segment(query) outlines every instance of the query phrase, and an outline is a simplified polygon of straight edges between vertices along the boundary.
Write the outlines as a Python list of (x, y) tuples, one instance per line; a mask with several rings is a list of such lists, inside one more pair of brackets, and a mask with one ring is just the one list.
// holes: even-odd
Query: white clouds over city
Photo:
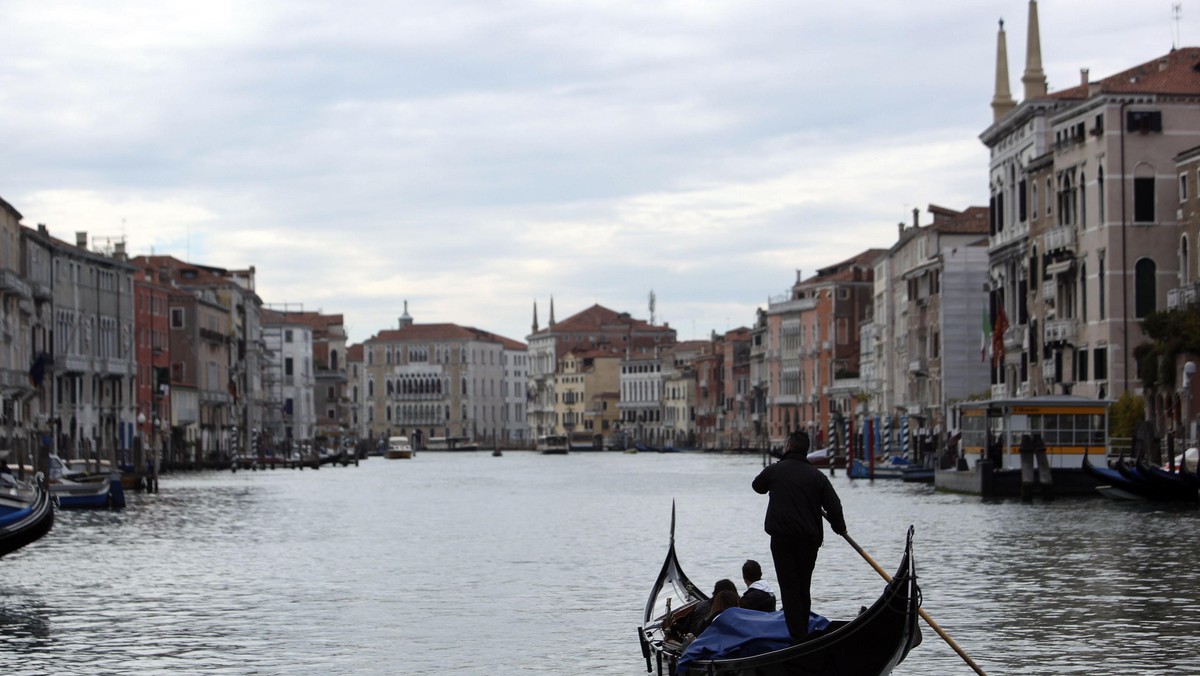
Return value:
[[(685, 339), (748, 324), (769, 296), (783, 292), (795, 277), (868, 249), (893, 244), (896, 223), (932, 202), (953, 208), (986, 203), (986, 153), (976, 137), (990, 122), (997, 20), (1005, 18), (1013, 93), (1020, 97), (1027, 4), (1020, 0), (947, 3), (866, 2), (819, 7), (783, 2), (208, 2), (14, 2), (0, 4), (6, 39), (0, 66), (0, 196), (59, 238), (74, 242), (74, 232), (126, 238), (130, 252), (168, 254), (208, 265), (256, 268), (263, 301), (344, 313), (354, 342), (394, 325), (406, 299), (416, 322), (455, 321), (524, 340), (536, 299), (544, 323), (551, 294), (559, 319), (596, 303), (647, 318), (646, 294), (655, 289), (659, 312)], [(1077, 84), (1081, 67), (1097, 79), (1170, 50), (1176, 25), (1188, 45), (1188, 21), (1172, 22), (1171, 3), (1042, 1), (1039, 6), (1044, 64), (1052, 90)]]

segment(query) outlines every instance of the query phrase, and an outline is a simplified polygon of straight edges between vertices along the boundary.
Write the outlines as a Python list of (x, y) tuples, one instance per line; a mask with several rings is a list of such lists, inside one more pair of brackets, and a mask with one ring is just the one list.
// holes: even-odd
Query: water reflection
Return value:
[[(666, 549), (672, 499), (678, 504), (677, 548), (683, 569), (702, 589), (721, 576), (737, 579), (742, 560), (757, 558), (774, 581), (762, 520), (766, 501), (748, 488), (761, 463), (756, 458), (686, 454), (580, 454), (552, 458), (512, 451), (499, 458), (483, 453), (424, 453), (413, 461), (370, 460), (355, 468), (202, 474), (164, 479), (158, 495), (131, 494), (122, 512), (62, 512), (51, 536), (0, 561), (0, 653), (20, 664), (12, 673), (403, 673), (408, 674), (645, 673), (633, 632)], [(898, 564), (908, 523), (916, 526), (915, 548), (926, 609), (990, 674), (1097, 673), (1184, 673), (1197, 671), (1193, 637), (1200, 631), (1200, 608), (1194, 583), (1196, 511), (1067, 498), (1053, 503), (987, 502), (896, 482), (850, 482), (840, 475), (834, 482), (842, 496), (852, 536), (887, 570)], [(820, 555), (814, 581), (814, 606), (833, 618), (851, 615), (879, 594), (884, 582), (850, 547), (831, 535)], [(964, 673), (966, 665), (929, 630), (924, 643), (895, 674)]]

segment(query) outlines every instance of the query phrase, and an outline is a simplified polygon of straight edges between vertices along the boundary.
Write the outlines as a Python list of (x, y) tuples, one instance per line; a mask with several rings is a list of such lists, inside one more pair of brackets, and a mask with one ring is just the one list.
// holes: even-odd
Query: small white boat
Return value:
[(388, 447), (384, 454), (386, 459), (410, 459), (414, 457), (413, 449), (408, 437), (402, 436), (389, 437)]
[(537, 450), (542, 454), (568, 454), (569, 450), (569, 445), (568, 438), (563, 435), (545, 435), (537, 438)]

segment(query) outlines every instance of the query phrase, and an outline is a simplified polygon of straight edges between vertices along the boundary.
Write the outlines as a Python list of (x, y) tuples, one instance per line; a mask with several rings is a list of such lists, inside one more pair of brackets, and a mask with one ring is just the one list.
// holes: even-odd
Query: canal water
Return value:
[[(487, 452), (421, 453), (413, 460), (368, 459), (357, 467), (168, 475), (155, 495), (132, 493), (123, 512), (64, 512), (47, 538), (0, 561), (0, 664), (6, 674), (188, 673), (193, 674), (644, 674), (635, 628), (668, 544), (672, 501), (677, 509), (676, 543), (683, 569), (704, 589), (723, 576), (739, 581), (741, 562), (755, 557), (774, 586), (768, 539), (761, 529), (766, 500), (749, 489), (762, 459), (748, 455), (595, 453), (554, 456), (508, 450), (501, 458)], [(850, 535), (887, 570), (898, 566), (907, 527), (912, 526), (925, 609), (988, 674), (1200, 674), (1199, 514), (1196, 509), (1114, 503), (1097, 498), (1026, 504), (936, 493), (924, 485), (849, 480), (839, 474), (834, 480), (844, 503)], [(829, 533), (813, 577), (814, 610), (833, 618), (848, 618), (879, 595), (884, 581), (847, 543)], [(894, 674), (972, 673), (941, 639), (926, 627), (924, 642)]]

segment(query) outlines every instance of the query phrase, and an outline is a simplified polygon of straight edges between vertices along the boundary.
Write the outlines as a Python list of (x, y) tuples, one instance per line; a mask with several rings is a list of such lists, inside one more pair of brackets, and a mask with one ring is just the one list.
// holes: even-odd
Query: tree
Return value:
[(1145, 403), (1142, 397), (1126, 391), (1109, 410), (1109, 436), (1113, 438), (1131, 438), (1138, 423), (1145, 419)]

